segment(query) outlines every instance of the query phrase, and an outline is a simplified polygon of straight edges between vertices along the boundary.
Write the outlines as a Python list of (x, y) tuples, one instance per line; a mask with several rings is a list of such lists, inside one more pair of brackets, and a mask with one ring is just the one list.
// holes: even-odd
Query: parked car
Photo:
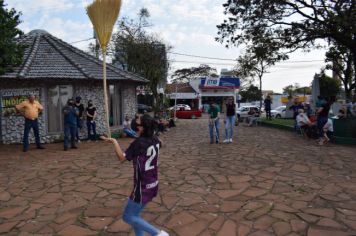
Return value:
[(143, 113), (150, 112), (152, 111), (152, 107), (144, 104), (137, 104), (137, 110), (139, 113)]
[(271, 116), (277, 118), (285, 118), (286, 116), (286, 106), (280, 106), (272, 110), (271, 111)]
[[(176, 111), (176, 117), (182, 119), (194, 119), (198, 118), (202, 116), (202, 110), (190, 110), (182, 108), (181, 109)], [(174, 110), (172, 110), (172, 118), (174, 115)]]
[[(189, 105), (183, 104), (178, 104), (177, 103), (176, 108), (177, 111), (182, 109), (183, 108), (185, 110), (191, 110), (191, 107)], [(174, 111), (175, 107), (176, 106), (173, 106), (167, 109), (172, 110)]]
[(251, 109), (257, 109), (259, 112), (260, 110), (258, 106), (254, 106), (250, 105), (252, 106), (241, 106), (241, 107), (237, 109), (236, 113), (238, 118), (245, 118), (249, 116), (248, 113)]

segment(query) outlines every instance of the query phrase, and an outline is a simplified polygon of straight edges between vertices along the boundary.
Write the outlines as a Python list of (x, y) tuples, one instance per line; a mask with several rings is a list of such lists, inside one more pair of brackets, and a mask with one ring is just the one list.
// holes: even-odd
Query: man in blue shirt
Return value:
[(71, 138), (71, 148), (76, 149), (75, 140), (77, 129), (77, 120), (79, 113), (79, 111), (77, 107), (76, 109), (75, 103), (73, 99), (69, 99), (66, 106), (63, 108), (64, 120), (64, 151), (67, 151), (69, 146), (69, 135)]

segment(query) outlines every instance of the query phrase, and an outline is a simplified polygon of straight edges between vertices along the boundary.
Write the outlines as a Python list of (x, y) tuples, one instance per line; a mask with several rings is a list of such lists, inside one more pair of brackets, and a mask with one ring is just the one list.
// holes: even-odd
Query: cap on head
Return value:
[(81, 100), (81, 97), (79, 96), (78, 96), (74, 99), (78, 102), (82, 101)]

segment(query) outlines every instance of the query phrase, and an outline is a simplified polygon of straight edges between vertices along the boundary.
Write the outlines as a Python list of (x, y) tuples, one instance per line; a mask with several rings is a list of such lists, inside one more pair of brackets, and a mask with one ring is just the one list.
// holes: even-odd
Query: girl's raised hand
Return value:
[(100, 140), (101, 139), (104, 141), (113, 143), (117, 143), (117, 140), (113, 138), (109, 138), (105, 136), (100, 136)]

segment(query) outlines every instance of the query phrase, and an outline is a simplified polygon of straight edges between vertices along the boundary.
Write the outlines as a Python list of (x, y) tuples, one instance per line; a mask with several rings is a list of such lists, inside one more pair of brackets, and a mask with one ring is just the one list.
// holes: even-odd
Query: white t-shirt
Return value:
[(131, 129), (131, 121), (130, 120), (128, 121), (124, 120), (123, 124), (123, 128)]
[(299, 114), (298, 114), (296, 118), (297, 122), (297, 125), (300, 127), (304, 125), (306, 125), (310, 123), (311, 123), (309, 119), (306, 115), (307, 114), (301, 113)]
[(329, 118), (327, 122), (324, 126), (323, 129), (329, 131), (330, 132), (334, 132), (333, 127), (333, 123), (331, 119)]

